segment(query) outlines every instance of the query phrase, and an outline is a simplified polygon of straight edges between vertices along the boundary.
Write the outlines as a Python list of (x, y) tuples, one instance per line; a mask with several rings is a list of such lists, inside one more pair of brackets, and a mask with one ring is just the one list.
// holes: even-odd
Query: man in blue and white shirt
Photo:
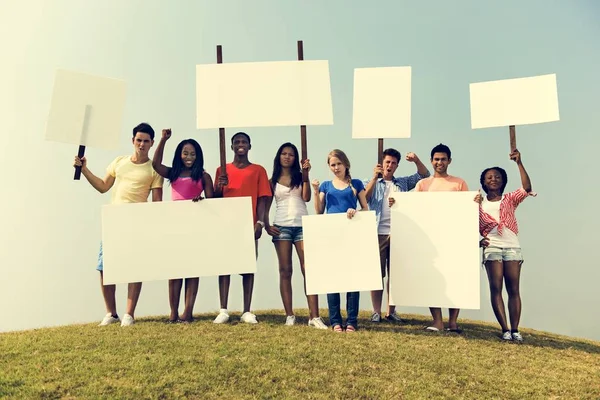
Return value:
[[(377, 164), (374, 170), (374, 175), (372, 179), (365, 182), (366, 198), (368, 202), (369, 210), (375, 211), (378, 228), (378, 233), (382, 279), (386, 278), (386, 271), (388, 277), (386, 288), (389, 301), (389, 270), (390, 248), (390, 224), (391, 220), (390, 201), (389, 196), (390, 192), (406, 192), (412, 190), (420, 180), (430, 176), (428, 169), (420, 160), (417, 155), (411, 152), (406, 155), (406, 160), (415, 164), (418, 172), (409, 176), (395, 178), (394, 174), (402, 157), (399, 151), (391, 148), (384, 151), (382, 165)], [(371, 296), (373, 307), (372, 322), (381, 322), (383, 290), (371, 291)], [(403, 322), (395, 310), (395, 306), (390, 301), (385, 319), (394, 322)]]

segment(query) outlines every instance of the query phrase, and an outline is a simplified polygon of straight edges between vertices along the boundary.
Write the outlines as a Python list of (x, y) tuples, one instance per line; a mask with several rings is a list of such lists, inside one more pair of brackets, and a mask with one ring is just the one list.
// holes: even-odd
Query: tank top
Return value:
[(291, 189), (289, 187), (276, 183), (274, 194), (276, 202), (276, 209), (275, 218), (273, 224), (290, 227), (302, 227), (302, 216), (308, 215), (306, 204), (302, 198), (301, 187), (302, 186)]
[(172, 193), (172, 200), (176, 201), (179, 200), (190, 200), (202, 193), (204, 189), (202, 183), (202, 179), (196, 182), (193, 181), (191, 177), (180, 177), (171, 184)]

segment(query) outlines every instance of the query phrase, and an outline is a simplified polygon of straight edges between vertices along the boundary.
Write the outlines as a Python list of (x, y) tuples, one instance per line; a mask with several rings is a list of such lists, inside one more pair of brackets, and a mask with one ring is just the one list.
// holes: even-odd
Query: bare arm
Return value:
[(272, 202), (272, 197), (270, 196), (262, 196), (258, 198), (257, 205), (256, 213), (258, 220), (265, 222), (265, 219), (269, 217), (266, 215), (267, 211), (267, 204)]
[[(168, 139), (165, 132), (167, 130), (163, 130), (163, 135), (160, 140), (153, 156), (152, 165), (155, 171), (164, 178), (168, 178), (170, 168), (162, 164), (163, 157), (165, 144)], [(168, 134), (170, 137), (170, 129)]]
[[(262, 220), (265, 224), (266, 227), (270, 226), (270, 224), (269, 220), (270, 220), (269, 216), (271, 207), (273, 200), (273, 196), (269, 197), (268, 197), (265, 204), (265, 214), (263, 219)], [(258, 211), (258, 206), (257, 208), (257, 213)], [(258, 199), (260, 200), (262, 197)]]
[(74, 166), (81, 166), (82, 173), (87, 180), (97, 191), (101, 193), (106, 193), (114, 185), (115, 179), (112, 175), (108, 174), (102, 179), (93, 174), (87, 167), (87, 162), (85, 157), (80, 158), (76, 157), (75, 158)]
[(152, 194), (152, 202), (161, 202), (162, 200), (163, 193), (163, 189), (162, 187), (160, 188), (155, 188), (151, 190)]
[(518, 150), (515, 150), (509, 157), (516, 162), (519, 169), (522, 185), (523, 189), (528, 193), (532, 191), (532, 186), (530, 178), (522, 163), (520, 154)]
[(314, 192), (315, 197), (313, 198), (315, 199), (314, 204), (315, 212), (318, 214), (323, 214), (325, 206), (325, 193), (319, 191), (319, 188), (320, 184), (318, 180), (313, 180), (311, 184), (312, 187)]
[(305, 202), (309, 202), (311, 199), (311, 186), (310, 181), (308, 177), (311, 167), (310, 162), (310, 160), (305, 160), (302, 165), (302, 169), (307, 171), (306, 175), (307, 179), (307, 180), (302, 182), (302, 198)]
[(204, 172), (202, 178), (203, 185), (205, 198), (213, 198), (214, 196), (213, 182), (211, 177), (209, 173)]

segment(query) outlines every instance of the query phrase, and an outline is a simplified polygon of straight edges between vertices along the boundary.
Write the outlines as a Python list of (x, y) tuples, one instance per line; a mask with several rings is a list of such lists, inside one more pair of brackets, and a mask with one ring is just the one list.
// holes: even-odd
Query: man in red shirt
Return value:
[[(251, 197), (252, 201), (256, 251), (263, 228), (267, 201), (272, 195), (271, 189), (266, 171), (262, 166), (249, 162), (248, 153), (251, 148), (250, 136), (243, 132), (238, 132), (231, 139), (231, 147), (234, 153), (234, 161), (226, 165), (226, 175), (223, 174), (220, 167), (216, 171), (217, 180), (214, 192), (214, 197)], [(243, 288), (243, 313), (241, 317), (242, 322), (253, 324), (257, 323), (256, 316), (250, 312), (254, 279), (254, 274), (242, 274)], [(230, 280), (230, 275), (219, 276), (220, 313), (213, 322), (218, 324), (230, 321), (227, 309)]]

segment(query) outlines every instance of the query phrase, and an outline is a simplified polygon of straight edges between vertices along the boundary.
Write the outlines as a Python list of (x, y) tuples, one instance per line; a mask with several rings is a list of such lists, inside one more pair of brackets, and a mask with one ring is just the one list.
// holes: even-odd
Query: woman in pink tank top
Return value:
[[(202, 191), (207, 199), (213, 197), (213, 182), (211, 177), (204, 169), (204, 163), (202, 150), (198, 142), (192, 139), (187, 139), (180, 142), (176, 148), (171, 168), (163, 165), (162, 161), (165, 145), (171, 134), (171, 130), (162, 130), (162, 135), (153, 158), (153, 167), (158, 174), (170, 181), (172, 192), (172, 200), (176, 201), (183, 200), (191, 200), (195, 201), (202, 200)], [(176, 279), (168, 280), (170, 311), (169, 323), (182, 322), (193, 322), (193, 309), (199, 285), (199, 277), (185, 278), (185, 307), (180, 319), (178, 311), (181, 291), (183, 284), (183, 279)]]

